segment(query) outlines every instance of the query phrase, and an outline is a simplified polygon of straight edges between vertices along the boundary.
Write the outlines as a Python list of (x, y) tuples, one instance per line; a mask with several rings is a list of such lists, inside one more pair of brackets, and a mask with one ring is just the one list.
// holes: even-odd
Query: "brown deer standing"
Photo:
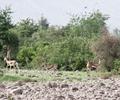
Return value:
[(97, 70), (100, 65), (101, 61), (100, 58), (98, 64), (93, 63), (95, 62), (89, 61), (88, 60), (86, 67), (87, 67), (87, 71)]
[(14, 68), (18, 70), (19, 70), (18, 64), (19, 63), (15, 61), (17, 60), (8, 60), (5, 56), (4, 61), (5, 61), (7, 66), (6, 67), (11, 69)]

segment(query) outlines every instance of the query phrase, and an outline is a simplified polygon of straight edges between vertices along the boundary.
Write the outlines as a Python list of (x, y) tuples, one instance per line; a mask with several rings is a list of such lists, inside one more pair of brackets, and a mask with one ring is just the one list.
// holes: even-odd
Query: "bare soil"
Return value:
[(15, 83), (0, 84), (0, 100), (120, 100), (120, 78), (115, 77), (113, 78), (114, 77), (107, 79), (99, 79), (101, 78), (93, 79), (88, 79), (77, 82), (73, 82), (57, 81), (53, 81), (45, 83), (35, 82), (29, 82), (19, 81)]

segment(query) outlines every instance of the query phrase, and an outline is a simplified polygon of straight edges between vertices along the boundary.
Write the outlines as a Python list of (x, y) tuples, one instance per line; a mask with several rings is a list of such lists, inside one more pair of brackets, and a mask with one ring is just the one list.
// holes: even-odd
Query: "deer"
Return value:
[(91, 71), (96, 70), (97, 70), (100, 65), (101, 61), (100, 58), (98, 64), (95, 63), (91, 61), (88, 61), (86, 66), (88, 71), (91, 70)]
[(47, 64), (43, 63), (42, 66), (44, 70), (46, 70), (57, 71), (58, 65), (56, 64)]
[(11, 69), (14, 68), (18, 70), (19, 70), (18, 62), (15, 60), (8, 60), (6, 56), (4, 59), (4, 60), (6, 63), (6, 67)]

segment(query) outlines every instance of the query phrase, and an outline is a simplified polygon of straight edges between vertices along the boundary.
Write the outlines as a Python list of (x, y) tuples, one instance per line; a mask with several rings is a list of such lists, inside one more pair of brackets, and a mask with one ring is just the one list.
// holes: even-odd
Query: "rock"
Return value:
[(6, 96), (5, 94), (0, 94), (0, 98), (2, 98)]
[(24, 82), (22, 81), (17, 81), (19, 82), (15, 83), (15, 86), (23, 86), (24, 84)]
[(74, 92), (78, 91), (79, 89), (77, 87), (73, 87), (72, 90)]
[(0, 84), (0, 89), (5, 89), (7, 87), (3, 84)]
[(67, 84), (63, 84), (62, 83), (61, 88), (68, 88), (70, 86)]
[(74, 96), (72, 95), (68, 95), (69, 100), (75, 100)]
[(100, 85), (98, 86), (104, 86), (106, 85), (102, 82), (98, 84)]
[(105, 94), (105, 92), (103, 90), (98, 93), (102, 94)]
[(61, 81), (57, 81), (53, 82), (53, 81), (46, 84), (47, 83), (33, 82), (26, 82), (28, 83), (23, 82), (23, 83), (20, 81), (14, 84), (15, 83), (5, 84), (6, 85), (1, 84), (0, 87), (0, 100), (120, 100), (120, 78), (116, 78), (112, 79), (105, 79), (107, 80), (101, 79), (96, 79), (94, 80), (92, 79), (84, 81), (74, 82), (75, 83), (71, 82)]
[(120, 97), (120, 94), (118, 93), (114, 95), (117, 97)]
[(57, 88), (58, 87), (57, 83), (50, 83), (49, 81), (48, 86), (51, 88)]
[(20, 89), (16, 89), (11, 92), (14, 93), (16, 95), (22, 95), (23, 91), (23, 89), (19, 88)]
[(8, 100), (15, 100), (12, 94), (8, 94), (7, 99)]
[(57, 100), (64, 100), (66, 98), (63, 96), (57, 96)]
[(37, 82), (37, 80), (29, 79), (25, 79), (24, 82)]
[(19, 96), (14, 99), (16, 100), (23, 100), (22, 97)]

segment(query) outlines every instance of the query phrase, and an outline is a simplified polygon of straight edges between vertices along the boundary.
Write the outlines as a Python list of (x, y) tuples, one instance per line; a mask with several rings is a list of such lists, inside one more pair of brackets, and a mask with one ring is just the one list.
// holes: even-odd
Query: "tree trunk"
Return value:
[(11, 58), (11, 50), (10, 46), (7, 46), (7, 52), (6, 56), (9, 61)]

